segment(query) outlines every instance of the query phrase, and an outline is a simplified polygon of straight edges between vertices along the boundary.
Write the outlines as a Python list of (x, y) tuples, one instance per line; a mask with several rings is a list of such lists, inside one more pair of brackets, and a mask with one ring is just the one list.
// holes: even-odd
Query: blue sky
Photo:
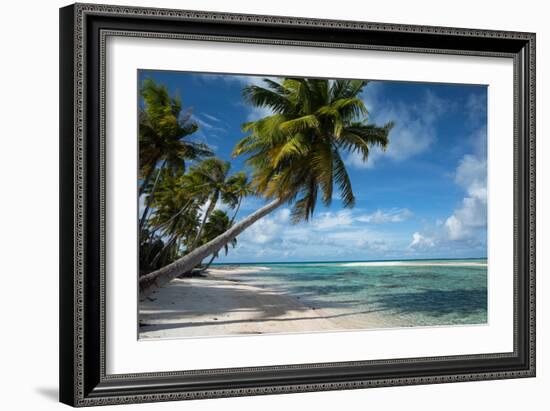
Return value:
[[(389, 121), (395, 121), (387, 151), (373, 150), (366, 165), (353, 155), (344, 155), (356, 198), (354, 209), (344, 209), (336, 197), (329, 209), (319, 204), (310, 223), (290, 224), (288, 207), (283, 206), (251, 227), (239, 236), (237, 247), (217, 261), (226, 262), (337, 261), (430, 258), (486, 257), (487, 219), (487, 86), (379, 81), (371, 81), (363, 91), (362, 97), (369, 112), (369, 121), (381, 125)], [(241, 90), (247, 83), (261, 84), (261, 77), (176, 72), (140, 71), (138, 79), (150, 78), (167, 86), (171, 93), (180, 95), (185, 108), (192, 109), (193, 119), (201, 126), (193, 139), (208, 143), (220, 158), (231, 161), (233, 173), (245, 169), (244, 158), (232, 159), (230, 154), (236, 142), (245, 135), (241, 131), (241, 123), (268, 115), (268, 111), (246, 105), (241, 98)], [(244, 201), (238, 216), (250, 214), (265, 202), (252, 196)]]

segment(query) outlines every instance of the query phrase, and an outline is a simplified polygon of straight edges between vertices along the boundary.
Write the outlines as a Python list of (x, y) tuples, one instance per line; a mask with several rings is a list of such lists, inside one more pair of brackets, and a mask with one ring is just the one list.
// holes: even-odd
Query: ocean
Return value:
[[(278, 290), (290, 295), (315, 308), (357, 313), (374, 313), (385, 318), (384, 324), (390, 327), (400, 327), (478, 324), (487, 324), (487, 259), (465, 259), (463, 260), (409, 260), (403, 261), (280, 263), (238, 264), (249, 272), (235, 276), (255, 285)], [(235, 267), (235, 264), (215, 264), (216, 268)]]

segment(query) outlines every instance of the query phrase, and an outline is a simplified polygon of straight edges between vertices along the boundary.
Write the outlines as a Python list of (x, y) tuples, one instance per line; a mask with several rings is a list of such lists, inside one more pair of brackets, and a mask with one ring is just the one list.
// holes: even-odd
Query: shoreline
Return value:
[(249, 284), (238, 276), (255, 270), (242, 267), (229, 269), (225, 267), (207, 269), (205, 277), (197, 277), (176, 279), (140, 302), (139, 307), (139, 339), (148, 339), (268, 334), (276, 334), (325, 331), (338, 331), (389, 327), (388, 319), (376, 312), (355, 312), (349, 309), (321, 308), (313, 306), (296, 297), (270, 287)]
[(429, 258), (413, 259), (407, 258), (399, 259), (377, 260), (321, 260), (317, 261), (313, 260), (301, 261), (289, 261), (245, 262), (215, 262), (210, 266), (215, 269), (222, 267), (239, 267), (260, 266), (264, 265), (271, 266), (300, 264), (311, 265), (356, 264), (375, 264), (380, 263), (389, 264), (394, 263), (410, 265), (411, 264), (428, 264), (436, 262), (436, 264), (456, 265), (456, 264), (460, 265), (464, 262), (467, 263), (473, 260), (485, 260), (486, 262), (478, 264), (486, 265), (488, 258), (486, 257), (468, 257), (458, 258)]

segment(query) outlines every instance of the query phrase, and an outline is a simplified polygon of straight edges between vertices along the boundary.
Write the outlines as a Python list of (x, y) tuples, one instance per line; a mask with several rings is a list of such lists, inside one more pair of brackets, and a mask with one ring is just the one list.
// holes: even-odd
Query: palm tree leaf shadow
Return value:
[[(317, 309), (347, 307), (353, 306), (358, 300), (329, 301), (309, 300), (307, 303), (295, 297), (293, 304), (291, 299), (281, 299), (285, 294), (267, 290), (259, 289), (255, 287), (248, 290), (233, 287), (229, 285), (212, 287), (205, 282), (204, 284), (197, 283), (190, 285), (180, 280), (180, 282), (173, 282), (170, 287), (164, 288), (158, 293), (154, 293), (149, 299), (141, 303), (139, 316), (140, 322), (140, 331), (147, 331), (199, 326), (272, 321), (284, 322), (289, 321), (322, 318), (336, 318), (350, 315), (361, 314), (373, 311), (356, 311), (342, 314), (338, 313), (320, 317), (311, 316), (297, 317), (284, 317), (291, 312), (302, 312), (307, 313)], [(249, 319), (202, 321), (192, 321), (198, 316), (216, 318), (238, 312), (249, 312), (254, 314), (253, 318)], [(208, 299), (211, 304), (200, 304), (200, 309), (192, 303), (193, 294), (200, 295)], [(176, 322), (158, 323), (159, 320)], [(163, 299), (160, 305), (156, 297)], [(265, 303), (258, 305), (258, 299)]]
[[(281, 318), (274, 317), (266, 318), (265, 317), (246, 320), (208, 321), (196, 322), (183, 322), (163, 324), (142, 325), (140, 328), (140, 332), (145, 332), (171, 329), (178, 328), (184, 328), (202, 326), (239, 324), (262, 323), (267, 321), (274, 322), (298, 322), (304, 320), (309, 321), (313, 321), (317, 320), (324, 321), (328, 319), (332, 319), (348, 317), (358, 315), (374, 313), (381, 310), (365, 310), (361, 311), (358, 311), (334, 314), (315, 317), (303, 317)], [(246, 332), (248, 335), (250, 332)], [(334, 328), (337, 329), (336, 325)]]

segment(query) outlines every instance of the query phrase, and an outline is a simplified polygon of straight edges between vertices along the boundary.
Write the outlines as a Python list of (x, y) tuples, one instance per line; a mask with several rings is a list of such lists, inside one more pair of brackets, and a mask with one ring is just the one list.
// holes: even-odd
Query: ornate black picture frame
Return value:
[[(61, 209), (60, 302), (60, 401), (75, 406), (84, 406), (312, 391), (528, 377), (535, 377), (535, 34), (531, 33), (341, 21), (83, 4), (76, 4), (60, 9), (60, 205)], [(195, 371), (187, 370), (153, 373), (110, 375), (105, 372), (105, 194), (105, 39), (109, 36), (127, 36), (309, 46), (511, 58), (514, 66), (514, 352), (444, 357), (369, 360), (338, 363), (299, 364)]]

